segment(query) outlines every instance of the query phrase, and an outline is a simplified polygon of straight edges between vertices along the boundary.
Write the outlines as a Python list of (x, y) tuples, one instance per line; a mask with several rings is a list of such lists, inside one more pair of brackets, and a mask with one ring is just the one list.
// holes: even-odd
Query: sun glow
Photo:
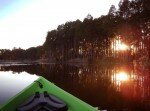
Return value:
[(118, 72), (116, 75), (116, 80), (119, 81), (127, 81), (128, 79), (128, 74), (125, 72)]
[(124, 51), (128, 49), (129, 48), (127, 44), (126, 46), (126, 44), (121, 42), (121, 40), (116, 40), (115, 40), (113, 45), (112, 43), (112, 48), (117, 51)]
[(118, 44), (118, 50), (127, 50), (128, 48), (129, 47), (125, 44)]

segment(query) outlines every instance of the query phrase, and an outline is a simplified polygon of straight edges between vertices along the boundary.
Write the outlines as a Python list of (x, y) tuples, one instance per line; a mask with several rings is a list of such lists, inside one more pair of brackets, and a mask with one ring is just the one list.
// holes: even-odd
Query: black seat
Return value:
[(67, 109), (68, 109), (66, 104), (62, 101), (54, 96), (49, 94), (46, 92), (39, 94), (39, 92), (36, 92), (35, 94), (28, 99), (22, 104), (17, 108), (17, 111), (67, 111)]

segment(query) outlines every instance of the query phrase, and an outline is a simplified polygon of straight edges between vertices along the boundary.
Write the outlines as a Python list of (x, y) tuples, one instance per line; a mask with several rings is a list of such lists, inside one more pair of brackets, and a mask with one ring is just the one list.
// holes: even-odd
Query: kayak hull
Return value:
[(44, 78), (43, 77), (39, 77), (39, 79), (34, 82), (18, 94), (9, 100), (8, 102), (1, 106), (0, 111), (16, 111), (17, 107), (22, 103), (28, 98), (33, 95), (37, 92), (42, 93), (46, 91), (50, 94), (51, 94), (63, 101), (67, 105), (68, 109), (67, 111), (98, 111), (95, 108), (79, 99), (65, 91), (55, 85)]

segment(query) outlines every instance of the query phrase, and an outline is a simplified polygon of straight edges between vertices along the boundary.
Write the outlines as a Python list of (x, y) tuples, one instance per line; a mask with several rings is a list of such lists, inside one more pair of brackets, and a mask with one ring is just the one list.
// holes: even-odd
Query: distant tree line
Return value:
[(114, 5), (111, 6), (107, 15), (97, 18), (93, 19), (93, 18), (89, 13), (83, 21), (78, 20), (71, 22), (66, 22), (65, 24), (59, 25), (57, 29), (48, 32), (47, 35), (46, 40), (42, 46), (34, 47), (30, 48), (26, 50), (20, 49), (15, 49), (11, 50), (3, 49), (0, 50), (0, 60), (22, 60), (26, 59), (31, 60), (44, 59), (52, 61), (59, 61), (59, 62), (77, 58), (87, 58), (89, 59), (104, 58), (114, 52), (110, 51), (111, 44), (111, 40), (117, 36), (121, 36), (123, 41), (128, 44), (131, 48), (134, 46), (137, 53), (131, 54), (134, 59), (138, 59), (146, 55), (149, 60), (150, 56), (150, 44), (149, 46), (150, 40), (150, 0), (121, 0), (119, 4), (119, 8), (117, 10)]
[(11, 49), (13, 50), (5, 49), (0, 49), (0, 60), (37, 60), (41, 57), (42, 51), (42, 46), (37, 46), (39, 47), (32, 47), (25, 50), (26, 49), (16, 48)]

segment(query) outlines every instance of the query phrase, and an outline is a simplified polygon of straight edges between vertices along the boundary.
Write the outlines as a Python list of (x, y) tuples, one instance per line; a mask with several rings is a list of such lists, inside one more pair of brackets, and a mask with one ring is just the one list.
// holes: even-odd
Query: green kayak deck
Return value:
[[(45, 91), (49, 92), (48, 93), (48, 94), (52, 94), (53, 95), (61, 100), (67, 105), (68, 109), (67, 111), (98, 111), (95, 108), (79, 99), (63, 90), (55, 85), (44, 78), (43, 77), (39, 77), (38, 80), (37, 80), (31, 84), (18, 94), (9, 100), (6, 102), (8, 103), (6, 103), (1, 106), (0, 107), (0, 111), (16, 111), (17, 107), (26, 100), (26, 99), (35, 94), (35, 92), (43, 93)], [(42, 84), (43, 87), (38, 87)]]

